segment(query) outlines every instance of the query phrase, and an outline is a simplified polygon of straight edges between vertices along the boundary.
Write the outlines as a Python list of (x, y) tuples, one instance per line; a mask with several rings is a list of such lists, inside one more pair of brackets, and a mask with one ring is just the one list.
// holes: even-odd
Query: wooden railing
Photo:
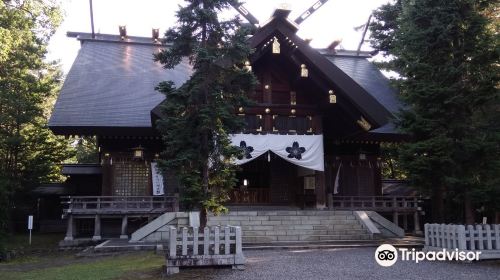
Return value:
[(64, 196), (61, 203), (65, 206), (63, 211), (64, 215), (71, 214), (133, 214), (158, 213), (178, 211), (179, 207), (177, 196)]
[(394, 211), (401, 212), (411, 212), (418, 211), (418, 197), (398, 196), (333, 196), (333, 200), (332, 203), (333, 209), (363, 210), (379, 211), (383, 212), (385, 211), (390, 212)]
[(250, 204), (269, 203), (270, 201), (269, 192), (269, 188), (250, 188), (246, 189), (233, 189), (230, 193), (230, 203), (235, 204)]

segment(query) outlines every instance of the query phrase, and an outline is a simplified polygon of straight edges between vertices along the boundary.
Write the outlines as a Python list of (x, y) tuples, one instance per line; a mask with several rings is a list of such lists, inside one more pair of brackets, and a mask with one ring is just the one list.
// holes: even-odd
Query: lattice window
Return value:
[(114, 172), (113, 185), (113, 195), (118, 196), (144, 196), (148, 194), (148, 190), (150, 186), (150, 166), (143, 161), (128, 161), (124, 160), (113, 163)]

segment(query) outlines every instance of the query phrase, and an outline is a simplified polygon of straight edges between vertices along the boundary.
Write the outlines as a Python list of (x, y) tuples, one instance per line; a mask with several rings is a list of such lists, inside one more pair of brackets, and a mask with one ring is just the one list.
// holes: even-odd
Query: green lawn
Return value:
[(137, 253), (107, 257), (89, 258), (77, 258), (70, 254), (62, 254), (59, 256), (52, 256), (27, 262), (19, 263), (12, 263), (0, 264), (0, 279), (46, 280), (87, 279), (159, 279), (161, 275), (161, 269), (165, 262), (164, 256), (160, 255), (156, 255), (150, 252), (141, 252)]
[(52, 249), (57, 248), (58, 242), (64, 238), (64, 234), (46, 234), (34, 233), (32, 236), (32, 243), (33, 244), (29, 245), (29, 234), (17, 234), (7, 237), (5, 245), (7, 249), (17, 249), (40, 250)]

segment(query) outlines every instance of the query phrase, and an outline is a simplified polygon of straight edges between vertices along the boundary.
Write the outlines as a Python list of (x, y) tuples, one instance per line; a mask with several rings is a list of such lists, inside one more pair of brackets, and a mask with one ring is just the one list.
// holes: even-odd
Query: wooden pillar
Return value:
[(93, 241), (97, 241), (101, 240), (101, 222), (100, 215), (96, 214), (95, 216), (94, 229), (94, 236), (92, 238)]
[(322, 171), (315, 171), (315, 176), (316, 186), (315, 190), (316, 198), (316, 209), (324, 209), (326, 206), (326, 198), (325, 177), (325, 173)]
[(126, 215), (125, 214), (122, 218), (121, 232), (120, 239), (128, 239), (127, 228), (128, 230), (128, 216)]
[(175, 212), (179, 212), (179, 208), (180, 202), (179, 204), (180, 197), (179, 193), (175, 193), (174, 195), (175, 199), (173, 206), (173, 211)]
[(328, 203), (328, 208), (329, 210), (333, 210), (333, 194), (329, 192), (327, 195)]
[(397, 211), (394, 211), (393, 214), (393, 223), (397, 226), (399, 226), (399, 222), (398, 221), (399, 215)]
[(413, 233), (418, 234), (422, 234), (421, 227), (420, 229), (419, 213), (420, 212), (416, 211), (414, 213), (414, 228), (415, 232)]
[(112, 195), (112, 174), (111, 157), (109, 154), (105, 154), (103, 158), (102, 165), (102, 185), (101, 194), (104, 196), (108, 196)]
[(408, 215), (409, 214), (405, 213), (403, 215), (403, 228), (406, 232), (408, 229)]
[(67, 224), (67, 228), (66, 237), (65, 235), (64, 241), (73, 241), (74, 239), (74, 226), (75, 228), (73, 216), (70, 213), (68, 216)]

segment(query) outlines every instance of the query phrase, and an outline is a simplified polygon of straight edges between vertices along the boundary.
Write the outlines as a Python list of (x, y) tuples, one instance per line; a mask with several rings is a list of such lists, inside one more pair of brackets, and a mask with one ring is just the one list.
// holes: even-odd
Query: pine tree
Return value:
[[(402, 100), (406, 106), (399, 119), (399, 127), (413, 137), (413, 142), (404, 144), (400, 150), (402, 164), (407, 170), (412, 183), (433, 193), (433, 217), (436, 222), (450, 221), (463, 221), (474, 224), (474, 209), (485, 207), (498, 211), (498, 204), (500, 164), (499, 103), (498, 85), (499, 79), (498, 66), (499, 61), (498, 36), (491, 27), (493, 17), (488, 17), (487, 13), (499, 8), (493, 1), (455, 0), (420, 0), (416, 1), (399, 1), (384, 6), (375, 12), (375, 22), (372, 26), (374, 46), (394, 58), (388, 65), (400, 74), (399, 86)], [(487, 202), (483, 197), (490, 197), (498, 203)]]
[(256, 82), (254, 75), (243, 67), (251, 51), (247, 42), (248, 31), (241, 27), (237, 19), (223, 21), (218, 19), (218, 14), (232, 6), (233, 0), (190, 0), (177, 12), (178, 24), (166, 32), (164, 41), (171, 45), (154, 57), (168, 68), (172, 68), (187, 59), (194, 69), (191, 78), (177, 89), (171, 81), (162, 82), (157, 89), (167, 96), (163, 106), (165, 117), (157, 123), (166, 148), (162, 155), (164, 159), (160, 164), (177, 175), (182, 187), (183, 204), (189, 209), (196, 208), (201, 209), (201, 224), (205, 226), (208, 211), (219, 213), (226, 210), (223, 204), (228, 198), (227, 191), (236, 184), (235, 173), (237, 167), (232, 164), (231, 159), (241, 151), (230, 144), (229, 134), (241, 130), (244, 122), (235, 116), (235, 108), (248, 104), (247, 94), (252, 91)]
[(53, 33), (61, 20), (60, 11), (56, 3), (51, 1), (26, 1), (0, 1), (0, 235), (6, 230), (9, 209), (12, 204), (12, 197), (17, 194), (27, 193), (41, 182), (52, 182), (60, 180), (58, 164), (69, 157), (70, 153), (67, 141), (53, 135), (47, 127), (47, 120), (60, 83), (61, 75), (56, 65), (45, 61), (46, 50), (49, 38)]

